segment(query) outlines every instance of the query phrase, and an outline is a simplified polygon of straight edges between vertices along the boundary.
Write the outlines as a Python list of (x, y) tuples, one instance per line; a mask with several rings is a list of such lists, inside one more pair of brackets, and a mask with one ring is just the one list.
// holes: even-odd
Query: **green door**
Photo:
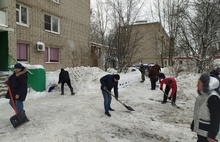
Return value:
[(2, 31), (4, 32), (0, 32), (0, 71), (8, 71), (8, 32), (6, 31)]

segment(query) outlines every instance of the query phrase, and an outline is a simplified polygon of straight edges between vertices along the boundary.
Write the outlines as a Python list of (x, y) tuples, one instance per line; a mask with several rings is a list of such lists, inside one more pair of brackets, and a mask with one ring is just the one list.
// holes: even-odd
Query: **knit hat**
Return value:
[(209, 86), (210, 78), (209, 74), (205, 73), (207, 74), (202, 74), (199, 79), (203, 84), (203, 92), (206, 93), (209, 91)]
[(117, 74), (116, 75), (115, 73), (114, 78), (118, 80), (120, 79), (120, 76)]
[(17, 62), (14, 66), (14, 68), (19, 69), (23, 69), (23, 68), (22, 64), (18, 63)]

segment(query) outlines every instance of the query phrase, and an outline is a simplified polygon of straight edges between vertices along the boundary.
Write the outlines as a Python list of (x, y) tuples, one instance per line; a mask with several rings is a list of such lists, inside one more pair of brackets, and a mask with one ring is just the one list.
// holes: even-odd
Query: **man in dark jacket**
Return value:
[(142, 63), (139, 69), (139, 70), (141, 73), (141, 77), (142, 81), (139, 82), (143, 83), (145, 80), (146, 68), (145, 67)]
[(62, 83), (61, 84), (61, 95), (64, 95), (64, 85), (66, 82), (69, 88), (70, 88), (71, 94), (72, 95), (76, 94), (73, 92), (73, 87), (71, 85), (70, 77), (69, 76), (69, 72), (65, 70), (62, 68), (60, 73), (59, 74), (59, 79), (58, 84)]
[(219, 111), (220, 105), (220, 95), (214, 90), (219, 87), (219, 82), (216, 78), (208, 76), (210, 75), (208, 74), (202, 74), (198, 80), (197, 87), (198, 96), (197, 97), (195, 102), (194, 111), (194, 115), (193, 120), (191, 124), (191, 130), (195, 132), (196, 132), (197, 136), (198, 137), (197, 142), (215, 142), (218, 140), (215, 140), (217, 137), (219, 131), (220, 119), (220, 115)]
[[(15, 123), (16, 127), (18, 123), (20, 124), (29, 121), (26, 116), (23, 104), (23, 101), (25, 101), (27, 94), (27, 68), (23, 67), (22, 64), (18, 63), (14, 65), (14, 71), (12, 75), (7, 79), (4, 81), (9, 85), (9, 89), (11, 90), (8, 90), (6, 96), (4, 96), (8, 99), (10, 99), (9, 102), (9, 103), (12, 107), (15, 110), (16, 114), (14, 118), (15, 118), (15, 120), (19, 119), (20, 123), (19, 121), (16, 125)], [(14, 124), (13, 126), (15, 127)], [(11, 95), (10, 93), (11, 91)]]
[(158, 63), (157, 61), (155, 65), (154, 64), (155, 69), (159, 72), (157, 73), (161, 72), (161, 68), (159, 64)]
[(150, 69), (149, 73), (149, 77), (151, 82), (151, 90), (155, 90), (156, 88), (156, 83), (158, 79), (158, 72), (154, 66)]
[(117, 74), (113, 75), (107, 75), (103, 76), (100, 80), (101, 85), (101, 89), (103, 96), (104, 100), (104, 104), (105, 114), (110, 117), (112, 115), (108, 112), (110, 111), (114, 111), (114, 109), (112, 109), (110, 105), (111, 105), (111, 98), (112, 100), (111, 94), (107, 93), (112, 91), (111, 90), (113, 87), (114, 89), (115, 98), (117, 101), (118, 97), (118, 81), (120, 78), (121, 77)]

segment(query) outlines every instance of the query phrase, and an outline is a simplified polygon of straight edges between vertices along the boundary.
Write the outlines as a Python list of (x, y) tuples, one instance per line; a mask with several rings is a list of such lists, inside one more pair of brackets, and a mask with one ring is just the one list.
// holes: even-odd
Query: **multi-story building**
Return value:
[(163, 61), (163, 58), (166, 57), (165, 52), (165, 46), (166, 48), (169, 44), (169, 37), (162, 26), (159, 22), (150, 23), (144, 22), (137, 22), (132, 25), (133, 31), (137, 32), (138, 31), (137, 37), (134, 38), (140, 39), (139, 40), (137, 44), (139, 45), (134, 48), (136, 48), (136, 52), (131, 61), (131, 65), (136, 65), (141, 63), (146, 64), (154, 63), (158, 62), (161, 65)]
[(91, 49), (89, 45), (90, 27), (90, 0), (0, 0), (0, 71), (4, 71), (7, 70), (9, 65), (13, 65), (16, 61), (33, 65), (41, 65), (48, 71), (52, 71), (61, 68), (79, 66), (87, 66), (91, 65)]

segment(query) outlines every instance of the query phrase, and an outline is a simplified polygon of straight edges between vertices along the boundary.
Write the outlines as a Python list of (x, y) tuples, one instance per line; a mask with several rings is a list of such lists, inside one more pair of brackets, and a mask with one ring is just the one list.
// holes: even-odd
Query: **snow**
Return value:
[[(99, 79), (106, 74), (113, 74), (94, 67), (77, 67), (73, 68), (66, 68), (69, 72), (71, 78), (71, 82), (74, 88), (75, 95), (71, 96), (69, 88), (65, 85), (65, 95), (60, 95), (60, 85), (55, 88), (52, 92), (48, 93), (48, 88), (53, 84), (57, 83), (60, 70), (52, 72), (47, 72), (46, 77), (46, 86), (47, 90), (43, 92), (39, 92), (29, 89), (28, 95), (24, 105), (29, 122), (15, 129), (11, 126), (9, 119), (15, 113), (9, 105), (7, 99), (3, 98), (0, 99), (0, 137), (2, 142), (62, 142), (163, 142), (185, 142), (196, 141), (196, 134), (190, 131), (190, 125), (193, 115), (193, 107), (197, 95), (196, 88), (197, 81), (200, 75), (195, 73), (182, 73), (176, 78), (178, 87), (177, 98), (176, 104), (183, 109), (179, 109), (172, 107), (170, 103), (164, 104), (150, 100), (150, 98), (162, 100), (163, 94), (158, 88), (155, 90), (150, 90), (150, 82), (148, 77), (144, 83), (140, 83), (141, 77), (140, 72), (130, 70), (127, 74), (121, 73), (119, 82), (119, 100), (128, 106), (132, 107), (135, 111), (131, 112), (113, 98), (111, 106), (115, 111), (109, 113), (113, 116), (109, 117), (104, 114), (103, 97), (101, 92)], [(164, 68), (163, 71), (168, 78), (169, 72)]]

